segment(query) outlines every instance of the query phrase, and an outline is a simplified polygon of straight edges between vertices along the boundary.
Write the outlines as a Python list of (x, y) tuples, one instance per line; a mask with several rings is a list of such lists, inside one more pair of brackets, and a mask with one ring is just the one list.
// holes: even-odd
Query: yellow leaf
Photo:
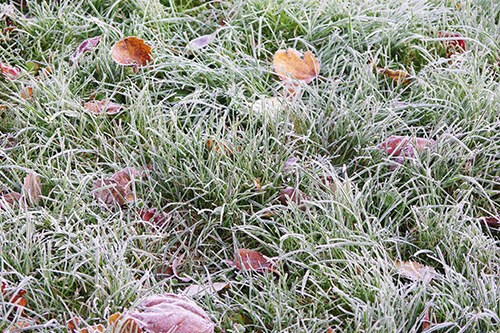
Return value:
[(306, 52), (303, 57), (301, 53), (291, 48), (287, 50), (280, 50), (275, 53), (273, 60), (274, 69), (279, 76), (281, 80), (286, 81), (296, 80), (303, 81), (308, 84), (319, 75), (320, 65), (319, 60), (309, 51)]

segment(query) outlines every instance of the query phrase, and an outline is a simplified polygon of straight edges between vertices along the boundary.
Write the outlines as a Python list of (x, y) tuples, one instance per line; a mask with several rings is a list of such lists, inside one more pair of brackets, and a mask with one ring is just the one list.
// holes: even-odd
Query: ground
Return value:
[[(30, 172), (39, 176), (42, 196), (38, 202), (13, 204), (0, 210), (0, 276), (11, 288), (0, 299), (0, 329), (10, 329), (24, 322), (38, 332), (65, 332), (67, 320), (80, 316), (83, 325), (105, 324), (110, 314), (135, 308), (149, 294), (180, 293), (190, 285), (224, 282), (229, 285), (219, 292), (191, 297), (206, 312), (221, 332), (500, 332), (500, 284), (499, 233), (494, 220), (500, 213), (500, 7), (497, 1), (365, 0), (352, 1), (276, 0), (192, 1), (188, 0), (38, 1), (6, 8), (2, 3), (0, 63), (20, 69), (18, 78), (0, 78), (0, 193), (26, 192), (22, 181)], [(300, 88), (288, 93), (273, 64), (274, 52), (291, 48), (303, 53), (310, 50), (320, 63), (319, 75), (310, 82), (296, 81)], [(96, 201), (95, 182), (128, 167), (144, 170), (132, 185), (135, 198), (121, 206)], [(117, 64), (111, 57), (111, 46), (126, 36), (136, 36), (152, 47), (153, 60), (135, 69)], [(379, 146), (392, 135), (435, 140), (431, 146), (398, 159)], [(274, 272), (243, 271), (231, 265), (239, 248), (259, 251), (275, 263)], [(93, 114), (83, 106), (91, 100), (108, 100), (123, 106), (116, 115)], [(433, 273), (432, 280), (405, 274), (403, 262), (420, 263)], [(72, 63), (70, 57), (84, 40), (100, 35), (100, 44)], [(306, 196), (298, 206), (294, 201), (277, 199), (287, 185), (301, 190)], [(406, 83), (383, 76), (384, 69), (403, 70), (411, 77)], [(155, 208), (169, 217), (163, 221), (144, 221), (144, 210)], [(214, 39), (202, 49), (189, 46), (190, 40), (217, 32)], [(10, 303), (12, 294), (26, 290), (24, 313)], [(277, 96), (277, 107), (254, 108), (256, 101)], [(180, 279), (172, 275), (172, 263), (177, 269)], [(457, 38), (467, 47), (457, 47)]]

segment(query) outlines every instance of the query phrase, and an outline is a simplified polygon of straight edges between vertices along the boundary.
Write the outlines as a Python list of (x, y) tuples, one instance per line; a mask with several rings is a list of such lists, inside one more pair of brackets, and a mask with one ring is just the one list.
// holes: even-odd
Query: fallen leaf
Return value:
[(261, 178), (254, 178), (253, 183), (256, 190), (258, 191), (262, 190)]
[(455, 54), (462, 53), (466, 51), (466, 44), (465, 40), (461, 34), (452, 32), (439, 31), (436, 36), (443, 39), (443, 43), (446, 50), (447, 56), (448, 58)]
[(405, 71), (401, 70), (393, 70), (386, 68), (377, 67), (377, 72), (391, 79), (396, 83), (398, 83), (409, 84), (412, 80), (413, 79), (411, 75)]
[(116, 114), (122, 110), (122, 105), (106, 100), (94, 100), (92, 101), (86, 102), (84, 105), (85, 109), (95, 114), (101, 114), (106, 113), (104, 114), (112, 115)]
[(245, 271), (254, 271), (263, 273), (266, 272), (275, 272), (274, 263), (268, 259), (260, 253), (256, 251), (247, 249), (240, 249), (236, 252), (234, 264), (237, 269)]
[(16, 192), (11, 192), (9, 193), (0, 195), (0, 209), (4, 210), (11, 209), (12, 209), (18, 206), (20, 202), (21, 198), (21, 194), (20, 194)]
[(315, 58), (311, 51), (307, 51), (304, 55), (296, 50), (290, 48), (287, 50), (279, 50), (274, 54), (273, 61), (274, 69), (279, 76), (281, 80), (286, 81), (297, 80), (302, 81), (308, 84), (319, 75), (320, 65), (319, 60)]
[(222, 153), (229, 157), (233, 156), (233, 152), (234, 150), (238, 151), (241, 151), (241, 147), (238, 147), (234, 148), (230, 143), (224, 142), (217, 142), (216, 140), (212, 139), (207, 139), (206, 141), (206, 145), (208, 149), (216, 152), (217, 153)]
[(8, 133), (6, 134), (1, 134), (0, 137), (0, 148), (7, 149), (15, 147), (17, 144), (17, 142), (14, 136)]
[(93, 51), (99, 44), (101, 40), (101, 36), (95, 36), (97, 37), (90, 38), (85, 40), (81, 43), (70, 57), (69, 60), (74, 63), (78, 61), (78, 59), (84, 55), (85, 53)]
[(228, 287), (230, 283), (224, 282), (217, 282), (213, 283), (209, 283), (202, 285), (191, 285), (184, 289), (182, 292), (183, 295), (191, 297), (195, 296), (200, 297), (207, 295), (215, 295), (220, 291)]
[(80, 329), (75, 332), (79, 333), (104, 333), (106, 330), (104, 326), (100, 324), (99, 324)]
[(12, 81), (20, 77), (21, 75), (21, 70), (18, 68), (9, 66), (4, 64), (0, 62), (0, 71), (3, 76), (7, 79)]
[(278, 200), (282, 205), (287, 206), (288, 206), (290, 202), (291, 202), (299, 206), (302, 211), (306, 208), (304, 204), (303, 206), (303, 201), (308, 199), (306, 195), (301, 191), (298, 189), (291, 187), (286, 187), (286, 188), (282, 190), (278, 196)]
[(262, 115), (272, 117), (270, 118), (275, 118), (279, 113), (285, 109), (285, 105), (281, 98), (275, 97), (271, 97), (269, 98), (265, 98), (257, 100), (252, 106), (252, 110), (254, 114)]
[(406, 136), (397, 136), (391, 135), (387, 140), (378, 145), (379, 149), (392, 156), (399, 157), (403, 157), (397, 160), (398, 163), (404, 163), (404, 158), (409, 157), (414, 158), (417, 152), (421, 152), (427, 148), (432, 147), (436, 143), (433, 139), (418, 138)]
[(181, 333), (214, 333), (215, 325), (210, 319), (207, 313), (193, 301), (186, 297), (174, 294), (161, 295), (151, 296), (141, 303), (138, 310), (129, 312), (121, 316), (117, 316), (111, 325), (114, 333), (128, 333), (132, 332), (129, 328), (135, 325), (144, 332), (153, 333), (166, 333), (170, 332)]
[(145, 43), (143, 39), (136, 37), (133, 36), (124, 38), (119, 41), (112, 47), (111, 51), (111, 55), (113, 60), (120, 65), (127, 66), (133, 66), (135, 72), (140, 67), (146, 66), (148, 62), (152, 61), (153, 57), (151, 52), (152, 48)]
[(118, 312), (111, 315), (108, 319), (108, 323), (109, 327), (112, 327), (112, 333), (139, 333), (143, 332), (138, 323), (134, 319), (130, 318), (125, 318), (122, 314)]
[(149, 222), (151, 224), (155, 227), (160, 228), (164, 227), (171, 219), (171, 215), (165, 212), (158, 212), (156, 208), (151, 208), (149, 209), (142, 209), (139, 211), (139, 215), (143, 221)]
[(435, 277), (436, 273), (435, 269), (432, 267), (423, 265), (417, 262), (411, 261), (407, 261), (403, 262), (398, 260), (395, 264), (398, 273), (402, 276), (413, 281), (422, 281), (427, 283), (431, 281)]
[(484, 217), (480, 218), (480, 221), (484, 223), (490, 227), (491, 228), (500, 228), (500, 216), (490, 216), (488, 217)]
[(295, 170), (300, 166), (298, 162), (299, 162), (299, 159), (295, 157), (291, 156), (293, 157), (288, 158), (283, 165), (283, 172), (287, 173), (291, 172)]
[(80, 318), (76, 317), (74, 317), (72, 318), (66, 322), (66, 324), (68, 328), (68, 330), (72, 333), (78, 330), (78, 328), (80, 324)]
[(41, 186), (39, 176), (32, 172), (25, 177), (22, 189), (23, 190), (23, 194), (27, 200), (28, 205), (38, 205), (41, 195)]
[(213, 41), (215, 40), (217, 33), (217, 31), (211, 34), (201, 36), (194, 39), (189, 42), (187, 46), (191, 49), (194, 50), (198, 50), (207, 46)]
[(430, 307), (427, 307), (425, 311), (424, 315), (421, 322), (422, 322), (421, 328), (422, 330), (422, 332), (428, 329), (431, 323), (430, 318)]
[(115, 205), (122, 206), (127, 203), (129, 198), (129, 194), (127, 190), (116, 182), (110, 179), (99, 179), (95, 181), (94, 180), (92, 192), (94, 197), (100, 202), (106, 205), (111, 206)]
[(30, 99), (33, 95), (33, 87), (29, 86), (25, 87), (23, 87), (20, 92), (20, 95), (22, 99), (26, 100)]

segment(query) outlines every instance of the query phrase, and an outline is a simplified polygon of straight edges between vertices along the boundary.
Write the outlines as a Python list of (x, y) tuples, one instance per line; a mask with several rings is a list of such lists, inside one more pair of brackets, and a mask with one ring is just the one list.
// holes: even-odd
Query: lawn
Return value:
[[(110, 332), (119, 328), (106, 324), (112, 313), (134, 313), (149, 295), (178, 294), (200, 306), (217, 332), (500, 332), (500, 4), (494, 0), (236, 0), (232, 1), (164, 0), (29, 0), (25, 2), (2, 0), (0, 6), (0, 215), (0, 331), (65, 332), (84, 332), (85, 327), (101, 324)], [(118, 41), (135, 36), (151, 47), (152, 58), (140, 65), (119, 64), (111, 50)], [(298, 78), (275, 62), (279, 50), (282, 55), (303, 54), (317, 60), (308, 79)], [(98, 36), (86, 52), (74, 53), (84, 41)], [(143, 326), (145, 332), (160, 332)], [(197, 285), (203, 292), (192, 292)]]

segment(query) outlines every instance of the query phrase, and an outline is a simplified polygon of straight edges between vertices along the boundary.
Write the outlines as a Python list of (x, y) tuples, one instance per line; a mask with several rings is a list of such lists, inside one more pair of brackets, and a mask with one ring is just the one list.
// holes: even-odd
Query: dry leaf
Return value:
[(211, 34), (201, 36), (194, 39), (189, 42), (188, 47), (189, 48), (193, 50), (198, 50), (207, 46), (214, 40), (215, 40), (217, 33), (217, 31)]
[(18, 206), (20, 202), (21, 198), (21, 194), (20, 194), (16, 192), (11, 192), (9, 193), (0, 195), (0, 210), (3, 210), (12, 209)]
[(443, 43), (446, 50), (447, 56), (448, 58), (455, 54), (462, 53), (466, 51), (466, 44), (465, 40), (462, 35), (458, 33), (440, 31), (436, 34), (438, 38), (443, 38)]
[(78, 333), (104, 333), (106, 330), (104, 326), (100, 324), (96, 324), (98, 325), (95, 325), (77, 330)]
[(500, 216), (490, 216), (488, 217), (484, 217), (480, 218), (480, 221), (492, 228), (500, 228)]
[(297, 80), (302, 81), (308, 84), (319, 75), (320, 65), (319, 60), (315, 58), (312, 52), (308, 51), (303, 55), (299, 52), (290, 48), (287, 50), (280, 50), (275, 53), (273, 60), (274, 69), (279, 76), (281, 80), (286, 81)]
[(82, 56), (87, 52), (90, 52), (94, 50), (99, 44), (101, 40), (101, 36), (95, 36), (97, 37), (90, 38), (85, 40), (81, 43), (70, 57), (69, 60), (74, 63)]
[(288, 158), (283, 165), (283, 172), (286, 173), (292, 172), (300, 166), (298, 162), (299, 162), (299, 159), (295, 157), (291, 156), (293, 157)]
[[(213, 333), (215, 325), (204, 310), (191, 300), (185, 297), (173, 294), (152, 296), (145, 300), (139, 307), (140, 311), (133, 311), (116, 318), (112, 325), (114, 333), (131, 333), (130, 327), (136, 324), (142, 331), (150, 333)], [(121, 326), (128, 323), (128, 327)]]
[(22, 99), (26, 100), (30, 99), (33, 95), (33, 87), (29, 86), (22, 88), (20, 92), (20, 95)]
[(106, 100), (93, 100), (95, 101), (90, 101), (85, 103), (84, 106), (87, 110), (95, 114), (102, 114), (104, 113), (110, 115), (114, 115), (121, 111), (123, 107), (119, 104)]
[(146, 66), (153, 58), (151, 51), (153, 49), (145, 43), (143, 39), (136, 37), (132, 36), (124, 38), (119, 41), (112, 47), (111, 52), (112, 59), (120, 65), (127, 66), (133, 66), (135, 71), (140, 67)]
[(191, 285), (184, 289), (182, 293), (183, 295), (191, 297), (195, 296), (200, 297), (207, 295), (215, 295), (220, 291), (228, 287), (230, 283), (224, 282), (218, 282), (214, 283), (210, 283), (203, 285)]
[(281, 99), (277, 97), (271, 97), (269, 98), (265, 98), (257, 100), (252, 106), (252, 111), (256, 114), (268, 116), (274, 119), (279, 113), (285, 109), (285, 105)]
[(207, 139), (206, 141), (206, 145), (208, 149), (216, 152), (217, 153), (222, 153), (230, 157), (233, 155), (233, 150), (241, 151), (241, 147), (237, 146), (239, 147), (234, 148), (232, 144), (225, 142), (217, 142), (213, 139)]
[(258, 191), (262, 190), (262, 187), (261, 178), (254, 178), (253, 183), (256, 190)]
[(266, 272), (275, 272), (274, 263), (258, 252), (253, 250), (243, 249), (239, 249), (236, 254), (234, 263), (235, 267), (240, 270), (247, 271)]
[(156, 208), (152, 208), (148, 209), (142, 209), (139, 211), (139, 215), (143, 221), (149, 222), (151, 224), (155, 227), (160, 228), (164, 227), (171, 219), (171, 215), (167, 213), (163, 212), (158, 212)]
[(135, 192), (132, 185), (136, 178), (141, 178), (144, 172), (145, 171), (130, 167), (129, 167), (117, 172), (108, 178), (104, 178), (94, 181), (92, 192), (94, 197), (100, 202), (109, 206), (122, 206), (127, 203), (135, 202), (136, 198)]
[(387, 140), (378, 145), (378, 148), (382, 150), (388, 154), (392, 156), (415, 157), (417, 152), (421, 152), (425, 149), (430, 147), (434, 145), (435, 141), (431, 139), (419, 138), (412, 137), (406, 136), (397, 136), (391, 135)]
[(23, 185), (23, 194), (27, 200), (28, 205), (38, 205), (41, 195), (41, 185), (40, 180), (38, 175), (32, 172), (25, 177)]
[(14, 136), (8, 133), (4, 134), (0, 134), (0, 148), (7, 149), (15, 147), (17, 144), (17, 142)]
[(410, 74), (402, 70), (393, 70), (386, 68), (377, 67), (377, 72), (391, 79), (396, 83), (398, 83), (409, 84), (412, 80), (412, 78)]
[(427, 283), (431, 281), (435, 277), (436, 273), (435, 269), (432, 267), (423, 265), (417, 262), (411, 261), (407, 261), (403, 262), (398, 260), (395, 264), (398, 273), (402, 276), (413, 281), (422, 281)]
[(278, 199), (281, 204), (285, 206), (288, 206), (290, 202), (292, 202), (300, 207), (301, 210), (304, 210), (306, 208), (304, 204), (303, 206), (304, 200), (308, 199), (306, 195), (301, 191), (298, 189), (291, 187), (286, 187), (286, 188), (282, 190), (278, 196)]
[(0, 62), (0, 71), (3, 76), (7, 79), (12, 81), (20, 77), (21, 76), (21, 72), (20, 69), (6, 65)]
[(428, 329), (431, 323), (430, 318), (430, 307), (427, 307), (425, 311), (424, 315), (422, 319), (422, 324), (421, 326), (422, 332)]

